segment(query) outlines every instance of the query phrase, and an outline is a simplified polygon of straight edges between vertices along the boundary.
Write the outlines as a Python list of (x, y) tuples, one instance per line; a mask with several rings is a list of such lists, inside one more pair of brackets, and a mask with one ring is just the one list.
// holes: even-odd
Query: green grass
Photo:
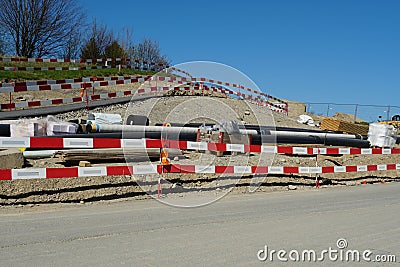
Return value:
[[(23, 81), (44, 80), (53, 79), (51, 80), (76, 78), (96, 76), (104, 77), (108, 76), (125, 75), (153, 75), (157, 72), (149, 71), (145, 71), (129, 69), (123, 69), (122, 68), (120, 72), (117, 68), (112, 68), (110, 69), (104, 69), (82, 70), (77, 71), (73, 70), (63, 71), (0, 71), (0, 82), (5, 82), (6, 78), (9, 81)], [(0, 62), (0, 67), (70, 67), (74, 67), (97, 66), (95, 63), (91, 64), (85, 63), (64, 63), (30, 62)], [(160, 72), (158, 76), (176, 76), (164, 72)]]
[(50, 79), (55, 80), (60, 79), (79, 78), (83, 77), (100, 76), (105, 77), (105, 76), (128, 75), (152, 75), (156, 72), (150, 72), (137, 70), (133, 70), (125, 69), (120, 71), (117, 69), (103, 69), (99, 70), (95, 70), (65, 71), (0, 71), (0, 81), (3, 82), (7, 79), (10, 81), (17, 81), (40, 80), (46, 80)]

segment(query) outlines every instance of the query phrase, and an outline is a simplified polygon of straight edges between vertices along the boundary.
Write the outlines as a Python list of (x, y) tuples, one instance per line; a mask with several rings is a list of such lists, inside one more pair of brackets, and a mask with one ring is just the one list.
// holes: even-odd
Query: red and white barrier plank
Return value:
[(169, 173), (204, 174), (238, 174), (242, 175), (263, 174), (312, 174), (335, 173), (365, 172), (380, 171), (400, 170), (400, 164), (369, 165), (353, 166), (337, 166), (315, 167), (279, 166), (210, 166), (188, 165), (173, 164), (171, 165), (148, 165), (108, 166), (86, 167), (45, 168), (9, 169), (0, 169), (0, 180), (38, 179), (69, 178), (100, 176), (139, 175)]
[(248, 152), (259, 153), (284, 154), (303, 155), (383, 155), (400, 154), (400, 148), (344, 148), (330, 147), (324, 148), (304, 147), (282, 146), (253, 145), (243, 144), (234, 144), (214, 143), (155, 139), (125, 139), (103, 138), (70, 138), (48, 137), (0, 137), (0, 148), (20, 148), (43, 149), (52, 149), (87, 148), (91, 149), (106, 148), (162, 148), (165, 146), (176, 149), (187, 150), (215, 151), (240, 152), (244, 153)]

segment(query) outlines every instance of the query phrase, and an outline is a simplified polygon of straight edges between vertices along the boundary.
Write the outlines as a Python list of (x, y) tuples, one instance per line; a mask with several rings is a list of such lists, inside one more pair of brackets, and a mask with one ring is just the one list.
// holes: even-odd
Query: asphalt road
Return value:
[[(336, 242), (340, 238), (345, 238), (348, 243), (346, 250), (371, 250), (373, 254), (369, 259), (378, 254), (393, 254), (397, 256), (397, 263), (388, 266), (398, 265), (400, 260), (400, 183), (380, 185), (370, 185), (306, 191), (294, 191), (240, 195), (230, 195), (206, 207), (187, 209), (170, 207), (153, 200), (144, 200), (78, 205), (31, 212), (24, 208), (23, 212), (11, 213), (1, 209), (0, 224), (0, 266), (117, 266), (121, 265), (138, 266), (271, 266), (282, 265), (275, 257), (272, 263), (269, 258), (263, 263), (256, 256), (267, 244), (269, 249), (290, 251), (295, 249), (299, 251), (312, 250), (319, 252), (330, 247), (338, 250)], [(332, 262), (325, 254), (325, 261), (319, 265), (353, 266), (357, 264), (338, 261)], [(369, 266), (381, 266), (381, 263), (363, 263)], [(283, 266), (293, 266), (294, 262), (290, 261)], [(294, 266), (308, 265), (303, 262)]]

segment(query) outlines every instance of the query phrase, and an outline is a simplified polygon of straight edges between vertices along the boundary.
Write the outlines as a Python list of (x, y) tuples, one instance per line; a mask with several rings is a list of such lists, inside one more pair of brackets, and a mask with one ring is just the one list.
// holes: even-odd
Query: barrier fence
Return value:
[(392, 116), (395, 115), (400, 114), (400, 106), (384, 105), (375, 105), (353, 104), (329, 103), (317, 103), (313, 102), (311, 103), (306, 103), (306, 110), (307, 112), (322, 116), (332, 116), (338, 112), (342, 113), (349, 114), (354, 122), (358, 122), (360, 119), (369, 122), (375, 122), (381, 120), (391, 120)]
[(80, 167), (48, 168), (7, 169), (0, 169), (0, 180), (38, 179), (67, 178), (109, 176), (132, 175), (141, 175), (171, 173), (200, 174), (236, 174), (241, 175), (264, 174), (316, 174), (339, 173), (369, 172), (376, 171), (395, 171), (400, 170), (400, 164), (363, 165), (345, 166), (304, 167), (292, 166), (210, 166), (188, 165), (175, 164), (165, 165), (156, 164), (154, 165), (138, 165), (116, 166)]
[(245, 153), (249, 152), (258, 153), (267, 153), (293, 155), (391, 155), (400, 154), (400, 148), (350, 148), (328, 147), (324, 148), (318, 147), (273, 146), (265, 145), (235, 144), (231, 144), (208, 142), (201, 142), (157, 139), (127, 139), (105, 138), (70, 138), (48, 137), (0, 137), (0, 148), (19, 148), (42, 149), (65, 149), (78, 148), (85, 149), (114, 148), (134, 148), (138, 149), (163, 148), (165, 146), (172, 149), (191, 150), (209, 151), (240, 152)]

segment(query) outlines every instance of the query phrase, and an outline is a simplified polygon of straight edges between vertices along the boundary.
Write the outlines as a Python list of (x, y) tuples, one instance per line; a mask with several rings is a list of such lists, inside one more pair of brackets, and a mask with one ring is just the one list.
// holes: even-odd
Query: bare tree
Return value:
[(145, 61), (150, 62), (167, 64), (169, 63), (165, 55), (161, 55), (161, 50), (159, 46), (158, 42), (154, 41), (150, 39), (144, 38), (141, 43), (139, 43), (136, 47), (134, 55), (135, 55), (135, 59), (139, 60), (140, 61)]
[(113, 32), (108, 29), (106, 25), (98, 24), (95, 19), (92, 23), (91, 29), (89, 35), (87, 36), (87, 40), (83, 46), (81, 52), (81, 58), (100, 58), (104, 56), (106, 47), (110, 46), (114, 39)]
[(62, 48), (62, 50), (60, 56), (64, 58), (72, 59), (76, 59), (80, 57), (81, 50), (82, 34), (79, 30), (70, 34), (65, 41), (65, 43)]
[(32, 57), (34, 56), (39, 57), (59, 54), (61, 49), (67, 38), (72, 32), (81, 30), (85, 17), (81, 7), (78, 6), (74, 0), (0, 0), (0, 25), (4, 27), (11, 36), (15, 47), (15, 51), (18, 56)]
[(118, 41), (119, 39), (120, 41), (120, 43), (124, 51), (124, 53), (123, 57), (126, 58), (133, 58), (134, 56), (135, 47), (133, 41), (133, 31), (130, 29), (126, 27), (127, 28), (124, 27), (119, 35)]

